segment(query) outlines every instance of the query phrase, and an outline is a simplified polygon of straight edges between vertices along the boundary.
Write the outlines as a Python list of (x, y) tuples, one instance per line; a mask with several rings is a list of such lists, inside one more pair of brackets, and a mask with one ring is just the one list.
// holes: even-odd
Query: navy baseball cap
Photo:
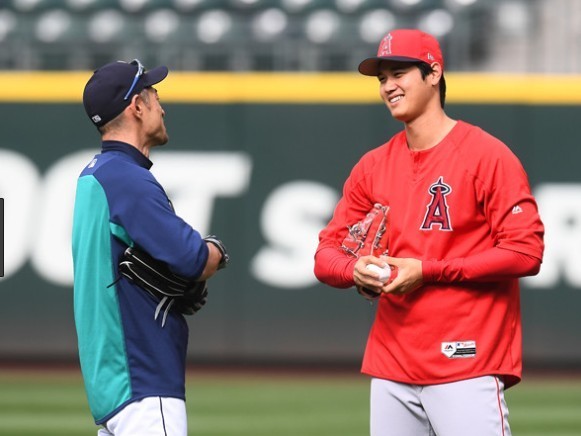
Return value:
[(165, 79), (169, 72), (167, 66), (160, 66), (150, 70), (146, 70), (139, 60), (136, 59), (130, 62), (118, 61), (107, 64), (95, 70), (84, 89), (83, 100), (85, 111), (95, 126), (99, 127), (104, 125), (119, 115), (131, 102), (133, 96), (140, 93), (144, 89), (160, 82)]

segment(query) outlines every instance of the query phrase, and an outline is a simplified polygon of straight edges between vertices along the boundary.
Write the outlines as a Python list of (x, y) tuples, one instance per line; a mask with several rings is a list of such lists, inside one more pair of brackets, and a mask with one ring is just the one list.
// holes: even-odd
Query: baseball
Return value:
[(367, 264), (366, 268), (378, 274), (379, 274), (379, 280), (385, 283), (386, 282), (388, 281), (391, 275), (391, 269), (389, 265), (386, 266), (382, 268), (374, 264)]

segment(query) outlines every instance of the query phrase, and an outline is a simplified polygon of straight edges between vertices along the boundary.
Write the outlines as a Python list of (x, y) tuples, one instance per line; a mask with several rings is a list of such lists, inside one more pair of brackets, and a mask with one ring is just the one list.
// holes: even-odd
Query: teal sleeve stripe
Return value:
[(102, 418), (131, 398), (131, 386), (124, 334), (118, 300), (116, 286), (106, 287), (115, 281), (115, 271), (112, 265), (110, 216), (107, 199), (103, 188), (92, 175), (82, 177), (78, 179), (73, 226), (73, 252), (75, 283), (74, 290), (74, 311), (78, 340), (81, 368), (83, 373), (90, 407), (95, 420)]
[(134, 246), (134, 242), (130, 237), (125, 229), (121, 226), (117, 224), (111, 222), (109, 225), (110, 226), (110, 230), (113, 236), (124, 242), (127, 246), (133, 247)]

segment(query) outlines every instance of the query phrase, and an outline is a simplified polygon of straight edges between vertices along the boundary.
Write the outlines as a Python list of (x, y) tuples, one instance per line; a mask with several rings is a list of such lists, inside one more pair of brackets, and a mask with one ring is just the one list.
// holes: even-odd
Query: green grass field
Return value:
[[(191, 372), (188, 377), (187, 391), (190, 435), (211, 436), (291, 436), (366, 436), (368, 427), (368, 379), (361, 375), (322, 374), (267, 374), (251, 373)], [(0, 436), (73, 436), (96, 435), (96, 429), (91, 420), (81, 380), (75, 371), (21, 372), (2, 370), (0, 376)], [(581, 379), (575, 378), (566, 379), (542, 378), (528, 377), (521, 384), (507, 392), (512, 430), (514, 436), (566, 436), (581, 435)]]

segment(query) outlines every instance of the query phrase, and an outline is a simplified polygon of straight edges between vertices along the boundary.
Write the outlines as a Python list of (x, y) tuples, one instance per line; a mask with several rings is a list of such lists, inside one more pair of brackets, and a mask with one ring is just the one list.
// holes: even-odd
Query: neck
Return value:
[(150, 147), (147, 146), (142, 139), (139, 138), (137, 134), (132, 134), (129, 132), (110, 132), (112, 133), (102, 135), (102, 139), (103, 141), (107, 140), (124, 142), (132, 146), (138, 150), (147, 158), (149, 158)]
[(427, 150), (439, 144), (452, 129), (456, 125), (456, 121), (447, 116), (443, 110), (431, 114), (427, 114), (412, 121), (405, 124), (405, 128), (408, 146), (410, 150), (415, 151)]

